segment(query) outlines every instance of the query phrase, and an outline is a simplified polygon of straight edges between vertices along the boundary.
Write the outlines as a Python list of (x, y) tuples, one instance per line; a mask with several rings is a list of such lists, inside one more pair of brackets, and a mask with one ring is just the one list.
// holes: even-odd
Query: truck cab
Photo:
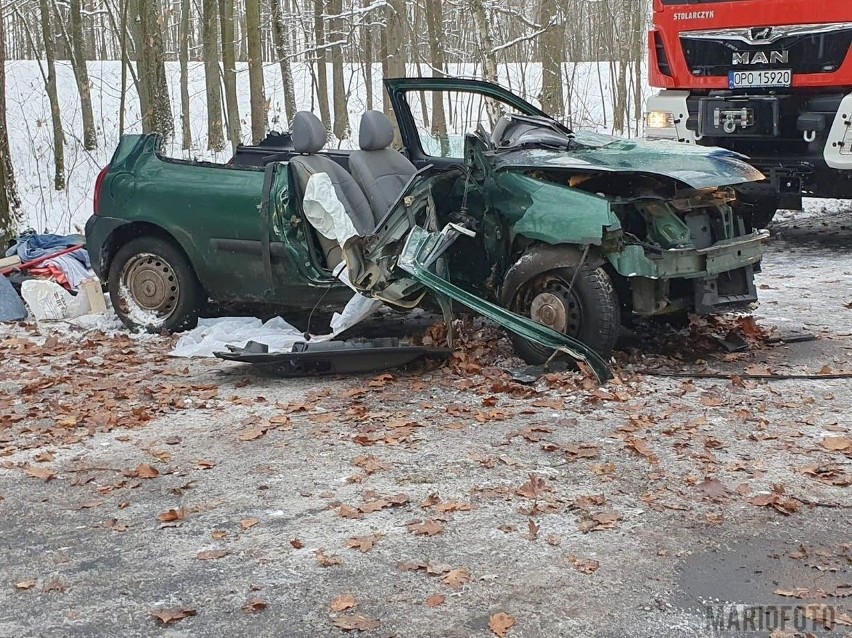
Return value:
[(852, 198), (852, 22), (852, 4), (846, 0), (824, 0), (816, 4), (809, 0), (654, 0), (654, 26), (649, 35), (649, 82), (662, 90), (647, 102), (646, 138), (676, 140), (687, 144), (724, 147), (746, 156), (768, 179), (740, 190), (743, 212), (757, 227), (767, 224), (778, 207), (800, 209), (803, 197)]

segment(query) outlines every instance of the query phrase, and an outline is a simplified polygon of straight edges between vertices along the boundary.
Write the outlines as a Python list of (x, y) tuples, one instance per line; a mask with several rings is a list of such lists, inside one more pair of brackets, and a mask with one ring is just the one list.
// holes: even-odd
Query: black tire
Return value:
[(132, 240), (119, 249), (111, 262), (108, 279), (108, 288), (113, 307), (124, 325), (133, 330), (142, 330), (153, 333), (176, 332), (195, 327), (200, 309), (204, 301), (204, 294), (193, 269), (181, 250), (170, 241), (156, 237), (144, 236)]
[[(511, 309), (524, 316), (529, 317), (581, 341), (605, 358), (609, 357), (615, 345), (620, 329), (620, 305), (611, 279), (603, 268), (584, 265), (577, 272), (573, 269), (564, 268), (545, 272), (523, 283), (512, 296)], [(554, 354), (552, 350), (513, 335), (513, 340), (517, 354), (530, 364), (543, 364)]]
[(742, 215), (745, 223), (746, 231), (750, 232), (754, 230), (761, 230), (767, 228), (770, 223), (773, 219), (777, 211), (776, 207), (772, 205), (766, 205), (762, 206), (754, 206), (749, 210), (744, 211)]

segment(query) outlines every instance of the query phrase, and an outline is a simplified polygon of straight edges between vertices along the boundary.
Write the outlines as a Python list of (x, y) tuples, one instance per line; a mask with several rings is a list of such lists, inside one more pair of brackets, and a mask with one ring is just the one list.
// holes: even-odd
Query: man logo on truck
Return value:
[(775, 51), (765, 52), (761, 51), (752, 53), (746, 52), (733, 54), (733, 65), (746, 65), (769, 64), (781, 63), (785, 64), (789, 63), (789, 51)]
[(754, 28), (749, 31), (749, 38), (753, 41), (769, 40), (771, 38), (773, 31), (773, 27), (763, 27), (761, 28)]

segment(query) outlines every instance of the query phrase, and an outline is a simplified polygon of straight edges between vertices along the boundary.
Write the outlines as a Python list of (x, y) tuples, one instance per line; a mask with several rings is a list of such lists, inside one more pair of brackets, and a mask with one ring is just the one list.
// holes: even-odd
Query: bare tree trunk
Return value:
[(291, 65), (289, 57), (289, 47), (283, 21), (281, 6), (281, 0), (271, 0), (271, 8), (272, 28), (276, 55), (279, 60), (284, 94), (285, 116), (285, 121), (289, 122), (292, 118), (296, 111), (295, 93)]
[(54, 155), (55, 161), (54, 186), (56, 190), (64, 190), (66, 185), (65, 176), (64, 153), (64, 139), (57, 88), (54, 45), (55, 41), (49, 0), (40, 0), (41, 25), (47, 68), (46, 89), (50, 103), (53, 132)]
[[(237, 84), (235, 60), (234, 31), (234, 5), (233, 0), (219, 0), (223, 72), (227, 121), (228, 137), (234, 151), (241, 140), (241, 131), (239, 109), (237, 99)], [(247, 4), (251, 4), (253, 0), (248, 0)]]
[(217, 23), (217, 0), (203, 0), (203, 46), (208, 122), (208, 150), (221, 151), (224, 147), (224, 137), (222, 127), (222, 103), (219, 73)]
[[(430, 62), (433, 68), (431, 73), (436, 77), (444, 77), (446, 73), (444, 51), (441, 42), (441, 35), (443, 31), (443, 17), (442, 0), (425, 0), (425, 9), (430, 52)], [(449, 142), (446, 124), (446, 119), (442, 97), (442, 92), (436, 91), (432, 93), (432, 134), (439, 139), (443, 156), (449, 155)]]
[[(384, 78), (402, 77), (406, 76), (405, 26), (407, 22), (406, 13), (406, 4), (404, 0), (390, 0), (386, 10), (386, 17), (387, 23), (384, 32), (386, 36), (384, 40), (385, 49)], [(393, 115), (390, 100), (385, 99), (385, 110), (394, 127), (394, 146), (399, 146), (401, 142), (397, 121)]]
[(267, 123), (267, 104), (265, 90), (263, 68), (261, 22), (260, 21), (260, 0), (247, 0), (245, 10), (247, 44), (248, 52), (252, 137), (255, 144), (260, 143), (266, 135)]
[[(127, 75), (128, 68), (133, 68), (129, 63), (127, 51), (127, 15), (129, 2), (126, 0), (122, 0), (120, 10), (120, 29), (119, 43), (121, 62), (121, 83), (119, 99), (119, 137), (123, 136), (125, 129), (126, 107)], [(106, 3), (111, 20), (116, 23), (109, 7), (109, 2)]]
[(498, 81), (497, 64), (496, 56), (494, 52), (494, 46), (489, 17), (483, 0), (471, 0), (470, 7), (472, 11), (481, 51), (481, 57), (483, 61), (485, 79), (495, 83)]
[(344, 84), (343, 67), (343, 50), (340, 42), (346, 39), (345, 33), (343, 33), (342, 18), (338, 16), (343, 12), (343, 0), (329, 0), (328, 6), (331, 17), (330, 24), (330, 41), (335, 44), (331, 47), (332, 78), (334, 114), (333, 132), (339, 141), (348, 137), (350, 129), (348, 120), (347, 97)]
[[(485, 80), (496, 83), (498, 79), (497, 63), (488, 12), (483, 0), (471, 0), (470, 5), (473, 15), (483, 62)], [(502, 114), (500, 104), (495, 100), (487, 100), (486, 104), (490, 122), (494, 125)]]
[(564, 29), (559, 14), (558, 0), (541, 0), (539, 7), (539, 22), (544, 31), (539, 40), (539, 47), (542, 63), (542, 90), (540, 98), (542, 110), (555, 117), (564, 116), (564, 106), (562, 76)]
[(0, 241), (14, 237), (19, 219), (18, 214), (20, 203), (17, 193), (11, 157), (6, 118), (6, 86), (5, 65), (6, 61), (5, 30), (4, 20), (0, 17)]
[(315, 53), (317, 68), (316, 74), (317, 80), (317, 89), (320, 117), (327, 129), (330, 121), (329, 96), (327, 72), (327, 57), (325, 47), (326, 43), (324, 19), (325, 0), (313, 0)]
[(140, 61), (145, 72), (140, 74), (143, 84), (147, 85), (148, 111), (143, 113), (144, 127), (153, 132), (159, 132), (167, 138), (174, 133), (174, 124), (168, 90), (165, 68), (162, 31), (160, 25), (159, 0), (141, 0), (139, 7), (139, 25), (141, 41)]
[[(366, 104), (367, 110), (373, 110), (374, 106), (373, 76), (372, 67), (374, 55), (373, 50), (373, 38), (372, 27), (369, 21), (364, 25), (362, 25), (362, 60), (366, 92)], [(362, 0), (362, 8), (366, 8), (370, 6), (370, 0)]]
[(83, 36), (83, 23), (81, 11), (81, 0), (70, 0), (70, 48), (72, 64), (80, 99), (83, 124), (84, 149), (89, 150), (97, 149), (97, 140), (93, 114), (92, 104), (86, 60), (86, 54)]
[(180, 75), (181, 114), (182, 146), (183, 150), (189, 150), (192, 146), (192, 135), (190, 123), (190, 113), (188, 79), (189, 46), (190, 34), (190, 0), (181, 0), (181, 15), (179, 41), (180, 39), (179, 53)]

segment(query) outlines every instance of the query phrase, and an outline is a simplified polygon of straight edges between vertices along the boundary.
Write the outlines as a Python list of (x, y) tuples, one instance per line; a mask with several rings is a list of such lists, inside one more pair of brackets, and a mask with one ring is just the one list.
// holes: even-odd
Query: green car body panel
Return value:
[[(271, 195), (270, 219), (264, 217), (263, 204), (265, 171), (261, 168), (228, 166), (163, 158), (157, 153), (162, 140), (156, 135), (128, 135), (123, 137), (112, 159), (101, 189), (100, 214), (90, 217), (86, 227), (87, 243), (97, 257), (92, 262), (102, 280), (107, 278), (108, 260), (118, 247), (110, 243), (110, 238), (136, 236), (136, 232), (162, 234), (174, 240), (187, 256), (202, 286), (212, 300), (227, 302), (260, 302), (299, 308), (326, 295), (329, 305), (335, 306), (348, 297), (347, 289), (316, 265), (304, 237), (305, 228), (292, 224), (287, 212), (287, 171), (276, 173)], [(268, 255), (264, 255), (264, 242), (269, 246)]]

